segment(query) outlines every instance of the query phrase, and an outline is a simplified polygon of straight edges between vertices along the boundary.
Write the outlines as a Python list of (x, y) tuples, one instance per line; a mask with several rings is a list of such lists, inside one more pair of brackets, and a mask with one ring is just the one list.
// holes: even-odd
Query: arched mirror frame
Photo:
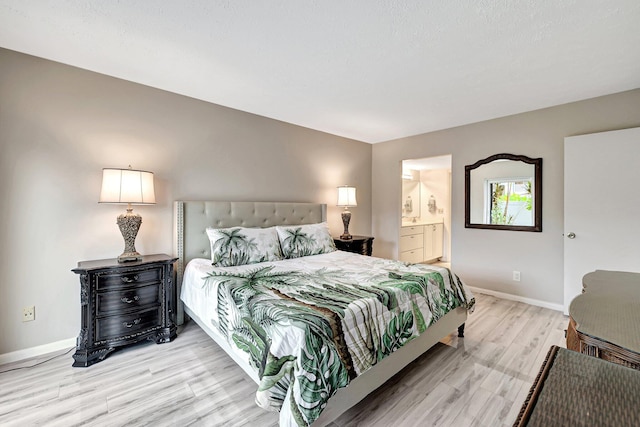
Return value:
[[(501, 230), (542, 232), (542, 158), (531, 158), (526, 156), (503, 153), (491, 156), (485, 159), (480, 160), (473, 164), (465, 166), (465, 228), (471, 228)], [(471, 190), (471, 171), (481, 166), (497, 160), (507, 160), (520, 161), (534, 166), (534, 225), (530, 226), (503, 225), (493, 224), (485, 224), (471, 223), (470, 188)]]

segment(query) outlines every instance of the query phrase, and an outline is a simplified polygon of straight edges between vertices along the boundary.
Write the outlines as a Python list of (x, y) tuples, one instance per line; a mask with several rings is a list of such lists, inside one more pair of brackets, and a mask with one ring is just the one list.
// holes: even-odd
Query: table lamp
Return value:
[(142, 256), (135, 250), (135, 240), (142, 221), (141, 215), (133, 213), (132, 204), (138, 205), (155, 204), (155, 199), (153, 173), (147, 171), (133, 170), (130, 165), (128, 169), (103, 168), (102, 186), (99, 203), (127, 204), (126, 212), (118, 216), (117, 222), (125, 243), (124, 252), (117, 258), (119, 262), (124, 262), (141, 260)]
[(347, 209), (350, 207), (357, 207), (356, 194), (356, 188), (351, 186), (339, 186), (338, 189), (338, 199), (337, 206), (344, 207), (344, 211), (342, 213), (342, 219), (344, 227), (344, 233), (340, 237), (341, 239), (348, 240), (352, 239), (352, 236), (349, 232), (348, 228), (351, 217), (351, 212)]

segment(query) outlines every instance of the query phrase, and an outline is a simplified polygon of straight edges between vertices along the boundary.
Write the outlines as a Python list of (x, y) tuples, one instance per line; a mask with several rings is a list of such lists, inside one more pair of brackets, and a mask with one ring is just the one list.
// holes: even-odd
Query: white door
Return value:
[(564, 291), (565, 315), (572, 299), (582, 292), (582, 276), (597, 269), (604, 270), (640, 271), (640, 128), (606, 132), (565, 138), (564, 177)]

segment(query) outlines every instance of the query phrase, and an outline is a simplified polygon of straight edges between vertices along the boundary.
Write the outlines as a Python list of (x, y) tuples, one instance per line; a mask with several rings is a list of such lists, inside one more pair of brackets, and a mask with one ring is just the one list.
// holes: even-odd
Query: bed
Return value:
[[(234, 227), (283, 231), (302, 226), (306, 230), (326, 221), (326, 205), (310, 203), (230, 202), (206, 201), (177, 201), (174, 206), (176, 270), (176, 320), (179, 325), (191, 317), (258, 385), (256, 400), (263, 407), (280, 410), (280, 426), (305, 425), (308, 420), (315, 426), (326, 425), (350, 408), (455, 329), (462, 335), (468, 311), (473, 308), (473, 297), (458, 278), (447, 270), (403, 263), (339, 251), (334, 251), (284, 260), (265, 259), (266, 262), (216, 267), (211, 266), (213, 245), (206, 228), (227, 229)], [(263, 340), (264, 329), (239, 312), (279, 310), (284, 305), (294, 310), (293, 320), (282, 328), (293, 333), (277, 331)], [(431, 315), (425, 309), (434, 287), (426, 288), (437, 277), (442, 291), (444, 278), (446, 291), (458, 303), (444, 303), (442, 298)], [(238, 292), (237, 281), (260, 276), (279, 277), (277, 287), (265, 286), (263, 279), (255, 289), (251, 285)], [(378, 313), (379, 307), (393, 307), (392, 311), (380, 310), (381, 326), (376, 326), (377, 319), (363, 320), (365, 311), (374, 312)], [(426, 287), (405, 298), (397, 288), (404, 288), (423, 282)], [(268, 354), (256, 354), (255, 345), (248, 341), (268, 342)], [(365, 336), (361, 354), (352, 350), (357, 335)], [(354, 293), (365, 303), (341, 300), (341, 294)], [(324, 370), (327, 381), (313, 373), (320, 372), (320, 359), (331, 362)], [(379, 281), (371, 286), (359, 286), (368, 280), (364, 275), (372, 272)], [(282, 348), (294, 348), (296, 339), (302, 341), (300, 353), (290, 354)], [(384, 339), (371, 344), (372, 330), (377, 328)], [(246, 289), (252, 290), (251, 298), (263, 306), (246, 304)], [(304, 323), (308, 336), (300, 335), (293, 325)], [(343, 290), (345, 284), (354, 283), (357, 290)], [(334, 295), (334, 289), (342, 291), (333, 299), (325, 299), (326, 295)], [(307, 369), (310, 360), (317, 364), (314, 371)], [(363, 304), (362, 314), (351, 308)], [(246, 331), (244, 338), (234, 332), (242, 329)], [(374, 360), (365, 360), (369, 349)], [(228, 301), (238, 302), (237, 294), (241, 300), (236, 307)], [(318, 347), (312, 354), (309, 349), (314, 345)], [(362, 298), (370, 292), (374, 298)], [(275, 327), (261, 324), (266, 330)], [(425, 300), (417, 296), (421, 291)], [(343, 363), (334, 363), (338, 357)]]

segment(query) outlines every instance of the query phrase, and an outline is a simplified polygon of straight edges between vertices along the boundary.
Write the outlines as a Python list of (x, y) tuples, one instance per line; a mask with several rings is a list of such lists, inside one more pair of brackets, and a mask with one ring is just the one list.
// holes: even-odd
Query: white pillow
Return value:
[(281, 260), (282, 257), (278, 235), (274, 227), (266, 228), (255, 228), (234, 227), (221, 229), (211, 228), (207, 228), (206, 231), (210, 241), (212, 265), (219, 267), (223, 267), (250, 264), (264, 262)]
[(322, 223), (290, 226), (276, 226), (277, 233), (279, 238), (282, 251), (282, 255), (286, 258), (295, 258), (305, 256), (314, 255), (332, 252), (336, 250), (334, 241), (330, 234), (327, 222)]

